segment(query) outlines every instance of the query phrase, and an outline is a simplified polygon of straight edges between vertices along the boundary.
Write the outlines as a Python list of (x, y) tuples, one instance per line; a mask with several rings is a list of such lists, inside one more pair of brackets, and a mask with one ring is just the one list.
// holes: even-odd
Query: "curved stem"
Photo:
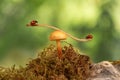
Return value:
[(39, 24), (35, 27), (46, 27), (56, 30), (58, 30), (65, 33), (66, 35), (77, 41), (83, 42), (91, 40), (92, 39), (82, 39), (75, 37), (68, 33), (67, 33), (64, 31), (60, 29), (53, 26), (48, 25), (44, 24)]
[(56, 42), (57, 46), (58, 54), (59, 59), (63, 58), (62, 57), (62, 49), (60, 44), (60, 40), (57, 40)]

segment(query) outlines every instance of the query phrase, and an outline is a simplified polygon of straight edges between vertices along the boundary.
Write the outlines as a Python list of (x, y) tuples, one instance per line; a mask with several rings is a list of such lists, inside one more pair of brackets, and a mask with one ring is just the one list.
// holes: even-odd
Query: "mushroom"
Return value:
[(67, 35), (64, 33), (58, 30), (55, 30), (57, 31), (52, 32), (50, 36), (50, 40), (52, 41), (56, 41), (58, 54), (59, 59), (63, 58), (62, 57), (62, 50), (60, 41), (63, 40), (67, 39)]
[(68, 37), (69, 37), (75, 40), (80, 42), (84, 42), (92, 40), (93, 36), (90, 34), (85, 37), (87, 38), (82, 39), (75, 37), (68, 33), (56, 27), (45, 24), (38, 24), (38, 21), (34, 20), (32, 21), (28, 24), (27, 25), (29, 28), (30, 26), (34, 27), (32, 26), (37, 27), (47, 27), (55, 30), (55, 31), (51, 33), (50, 38), (51, 41), (56, 41), (57, 44), (58, 56), (61, 60), (62, 56), (62, 49), (60, 44), (60, 40), (64, 40)]

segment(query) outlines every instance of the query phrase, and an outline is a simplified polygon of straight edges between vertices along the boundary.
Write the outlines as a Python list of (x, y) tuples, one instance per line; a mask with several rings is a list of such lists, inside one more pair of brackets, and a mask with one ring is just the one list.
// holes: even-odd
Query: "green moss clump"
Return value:
[(89, 75), (90, 75), (90, 71), (92, 63), (90, 60), (90, 58), (88, 56), (79, 54), (73, 47), (72, 45), (66, 46), (63, 47), (62, 52), (63, 52), (62, 59), (59, 59), (57, 53), (56, 46), (52, 45), (48, 46), (50, 47), (44, 49), (42, 52), (38, 53), (38, 57), (36, 59), (32, 59), (26, 66), (25, 68), (21, 67), (18, 69), (14, 68), (16, 67), (8, 68), (0, 68), (0, 80), (86, 80)]

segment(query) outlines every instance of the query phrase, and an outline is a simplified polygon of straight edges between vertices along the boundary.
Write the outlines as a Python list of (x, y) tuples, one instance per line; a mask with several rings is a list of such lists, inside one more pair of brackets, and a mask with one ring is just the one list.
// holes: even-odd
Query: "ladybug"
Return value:
[(33, 19), (30, 23), (31, 26), (37, 26), (38, 21), (34, 20)]
[(31, 27), (32, 26), (36, 26), (38, 22), (39, 21), (33, 20), (30, 22)]
[(90, 34), (89, 33), (86, 37), (86, 39), (92, 39), (94, 37)]

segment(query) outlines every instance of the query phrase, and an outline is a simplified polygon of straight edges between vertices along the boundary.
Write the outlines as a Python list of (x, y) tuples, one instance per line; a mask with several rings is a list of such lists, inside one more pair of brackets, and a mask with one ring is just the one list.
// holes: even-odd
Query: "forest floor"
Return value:
[(56, 47), (55, 45), (51, 45), (48, 47), (44, 49), (40, 52), (38, 54), (37, 58), (33, 59), (27, 64), (26, 63), (26, 67), (20, 67), (17, 69), (14, 64), (11, 68), (8, 68), (0, 67), (0, 80), (120, 80), (120, 61), (111, 61), (113, 62), (108, 61), (104, 61), (97, 63), (92, 62), (88, 55), (81, 55), (70, 43), (69, 46), (64, 46), (62, 50), (62, 52), (63, 54), (61, 59), (58, 58)]

